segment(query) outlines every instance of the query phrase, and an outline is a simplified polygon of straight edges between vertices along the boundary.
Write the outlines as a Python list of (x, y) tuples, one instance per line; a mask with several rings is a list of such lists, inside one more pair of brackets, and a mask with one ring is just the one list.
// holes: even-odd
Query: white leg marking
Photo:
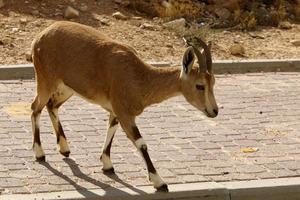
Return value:
[(34, 143), (33, 147), (35, 154), (36, 157), (39, 158), (45, 156), (45, 154), (42, 148), (39, 144), (35, 143)]
[(166, 183), (162, 180), (162, 179), (157, 173), (153, 174), (154, 173), (149, 173), (149, 178), (150, 180), (153, 184), (155, 188), (157, 188), (163, 185), (164, 184)]
[(69, 152), (70, 150), (68, 146), (68, 144), (66, 140), (63, 136), (59, 136), (59, 140), (60, 152), (65, 153), (65, 152)]
[[(166, 183), (162, 180), (162, 178), (157, 174), (159, 173), (153, 173), (149, 172), (149, 178), (150, 180), (153, 184), (155, 188), (157, 188), (161, 186)], [(139, 138), (139, 139), (135, 141), (135, 144), (138, 149), (142, 154), (141, 149), (141, 148), (146, 147), (147, 147), (145, 141), (144, 142), (143, 138)]]
[(109, 144), (116, 131), (118, 127), (117, 123), (115, 126), (111, 127), (109, 127), (106, 135), (105, 144), (103, 148), (103, 150), (105, 150)]
[(115, 125), (111, 127), (109, 127), (107, 132), (104, 146), (102, 152), (103, 152), (101, 156), (101, 160), (103, 164), (103, 170), (107, 170), (113, 168), (113, 167), (110, 157), (104, 153), (107, 148), (109, 145), (118, 127), (118, 124)]
[(105, 154), (102, 154), (101, 159), (101, 160), (103, 164), (103, 170), (107, 170), (112, 168), (113, 167), (110, 157)]
[(136, 149), (137, 147), (140, 152), (140, 148), (143, 148), (141, 147), (145, 145), (146, 147), (146, 144), (144, 140), (142, 139), (144, 138), (140, 138), (136, 140), (135, 143)]

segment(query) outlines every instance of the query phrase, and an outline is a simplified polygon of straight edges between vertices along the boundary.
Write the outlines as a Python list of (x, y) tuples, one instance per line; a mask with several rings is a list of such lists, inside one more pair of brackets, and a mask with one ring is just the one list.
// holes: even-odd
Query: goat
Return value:
[[(212, 62), (210, 48), (201, 39), (197, 39), (203, 51), (194, 43), (190, 43), (183, 56), (182, 68), (176, 67), (157, 68), (146, 63), (141, 60), (134, 49), (129, 46), (113, 40), (94, 29), (88, 26), (72, 22), (61, 21), (53, 24), (40, 33), (32, 43), (32, 59), (34, 64), (37, 87), (37, 94), (31, 106), (32, 111), (33, 147), (37, 161), (45, 161), (45, 154), (41, 145), (39, 124), (41, 112), (46, 105), (56, 135), (60, 153), (67, 158), (70, 152), (65, 135), (58, 116), (58, 108), (74, 94), (78, 95), (90, 102), (99, 105), (110, 113), (106, 138), (100, 159), (103, 164), (103, 172), (108, 173), (115, 173), (110, 157), (110, 151), (114, 135), (119, 124), (141, 154), (146, 164), (150, 180), (158, 191), (168, 191), (168, 186), (158, 174), (149, 156), (146, 145), (135, 123), (136, 116), (140, 115), (146, 107), (172, 97), (182, 94), (188, 102), (209, 117), (216, 117), (218, 113), (218, 107), (216, 103), (213, 90), (215, 80), (212, 70)], [(197, 56), (199, 67), (192, 67)]]

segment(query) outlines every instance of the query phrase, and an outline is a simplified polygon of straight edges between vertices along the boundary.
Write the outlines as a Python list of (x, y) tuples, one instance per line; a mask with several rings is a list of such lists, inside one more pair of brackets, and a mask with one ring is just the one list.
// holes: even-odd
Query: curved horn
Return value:
[(211, 42), (212, 41), (208, 42), (208, 45), (202, 40), (200, 38), (196, 38), (197, 42), (204, 50), (205, 57), (207, 69), (207, 70), (210, 74), (212, 71), (212, 63), (211, 48)]
[[(184, 39), (184, 40), (188, 46), (192, 46), (194, 50), (196, 57), (197, 55), (197, 59), (199, 66), (200, 72), (206, 72), (207, 68), (207, 62), (205, 58), (201, 52), (194, 43), (185, 38)], [(204, 44), (206, 45), (205, 42)]]

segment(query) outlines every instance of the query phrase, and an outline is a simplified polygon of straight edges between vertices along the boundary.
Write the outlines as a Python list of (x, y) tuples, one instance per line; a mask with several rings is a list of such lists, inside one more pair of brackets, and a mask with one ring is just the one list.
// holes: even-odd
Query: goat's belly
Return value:
[(110, 112), (112, 112), (113, 111), (112, 106), (110, 102), (105, 96), (105, 95), (98, 94), (94, 95), (90, 96), (92, 95), (87, 96), (86, 94), (82, 94), (75, 91), (75, 90), (68, 86), (63, 83), (62, 82), (59, 86), (60, 89), (65, 91), (69, 93), (72, 93), (93, 104), (99, 105), (106, 110)]

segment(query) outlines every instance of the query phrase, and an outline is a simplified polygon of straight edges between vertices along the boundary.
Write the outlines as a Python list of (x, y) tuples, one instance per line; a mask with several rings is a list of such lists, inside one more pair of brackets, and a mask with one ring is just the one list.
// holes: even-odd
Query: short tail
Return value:
[(33, 40), (31, 44), (31, 50), (27, 52), (26, 52), (25, 56), (26, 54), (26, 61), (31, 62), (33, 62), (33, 54), (35, 42), (35, 40)]
[(26, 52), (26, 61), (31, 62), (33, 62), (32, 56), (32, 52), (28, 52), (27, 54)]

